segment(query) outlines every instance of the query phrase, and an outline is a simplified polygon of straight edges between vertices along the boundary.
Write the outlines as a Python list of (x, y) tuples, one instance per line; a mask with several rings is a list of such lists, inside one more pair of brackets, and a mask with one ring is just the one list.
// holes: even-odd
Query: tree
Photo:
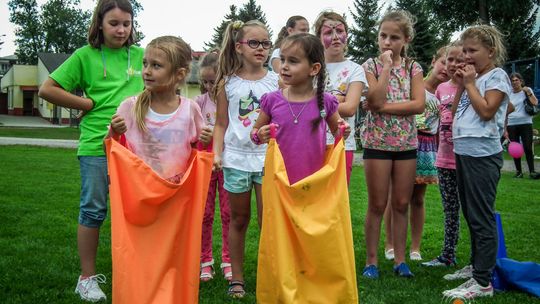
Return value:
[(61, 53), (65, 53), (69, 54), (73, 52), (78, 48), (86, 44), (87, 38), (87, 33), (91, 16), (90, 11), (84, 11), (77, 7), (79, 4), (79, 0), (50, 0), (42, 7), (41, 20), (42, 25), (45, 36), (44, 49), (48, 52)]
[[(15, 53), (22, 64), (37, 64), (38, 53), (43, 52), (54, 52), (71, 53), (83, 46), (87, 43), (87, 35), (92, 12), (79, 9), (80, 0), (49, 0), (39, 9), (36, 0), (10, 0), (8, 3), (10, 14), (9, 21), (16, 25), (15, 33), (17, 37), (15, 41), (17, 48)], [(135, 17), (138, 12), (142, 10), (141, 4), (136, 0), (131, 0), (133, 7)], [(138, 42), (145, 37), (138, 29), (138, 24), (135, 20), (134, 27), (137, 34)]]
[(15, 53), (20, 63), (31, 64), (36, 64), (38, 52), (43, 52), (45, 37), (42, 25), (40, 22), (40, 16), (36, 0), (10, 0), (8, 4), (10, 15), (9, 21), (16, 25), (15, 34), (17, 38), (15, 41), (17, 48)]
[[(448, 43), (449, 34), (446, 34), (439, 28), (434, 16), (428, 11), (424, 1), (404, 0), (397, 0), (396, 3), (397, 7), (408, 11), (416, 17), (416, 23), (414, 24), (415, 36), (410, 45), (411, 54), (422, 66), (426, 72), (429, 67), (433, 56), (439, 47), (443, 46)], [(442, 33), (439, 35), (436, 33)]]
[[(237, 11), (237, 7), (233, 5), (229, 6), (230, 11), (224, 18), (221, 23), (218, 27), (214, 28), (214, 33), (212, 37), (212, 41), (205, 44), (208, 49), (221, 46), (223, 39), (223, 34), (228, 25), (230, 21), (239, 20), (245, 22), (252, 20), (258, 20), (264, 24), (269, 28), (267, 21), (266, 17), (260, 6), (261, 5), (257, 5), (255, 0), (249, 0)], [(270, 40), (273, 32), (269, 29), (269, 36)]]
[(145, 38), (145, 36), (141, 30), (138, 22), (136, 17), (143, 9), (142, 5), (140, 4), (138, 0), (130, 0), (132, 5), (133, 11), (133, 18), (134, 20), (133, 27), (135, 34), (136, 39), (136, 43), (140, 42), (141, 41)]
[(504, 34), (508, 53), (508, 60), (514, 60), (538, 56), (539, 52), (540, 35), (538, 30), (534, 30), (540, 0), (493, 0), (489, 1), (481, 0), (456, 0), (452, 1), (438, 0), (424, 0), (440, 21), (451, 30), (456, 31), (462, 30), (467, 26), (477, 23), (491, 24), (496, 26)]
[(379, 17), (379, 13), (380, 8), (377, 3), (377, 1), (363, 0), (354, 0), (354, 13), (349, 7), (349, 10), (353, 18), (354, 23), (349, 30), (350, 35), (348, 53), (352, 56), (353, 60), (359, 64), (361, 64), (368, 59), (378, 55), (377, 34), (377, 25)]
[(207, 49), (211, 49), (216, 47), (220, 47), (223, 40), (223, 34), (228, 25), (231, 21), (238, 20), (237, 13), (237, 7), (234, 5), (230, 5), (228, 14), (226, 14), (220, 25), (218, 27), (214, 28), (214, 33), (212, 37), (212, 41), (208, 42), (204, 42)]

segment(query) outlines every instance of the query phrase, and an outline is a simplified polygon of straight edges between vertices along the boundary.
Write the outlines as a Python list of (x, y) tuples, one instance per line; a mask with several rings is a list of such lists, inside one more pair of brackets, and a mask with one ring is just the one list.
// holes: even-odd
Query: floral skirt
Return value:
[(415, 184), (438, 184), (438, 172), (435, 166), (436, 157), (438, 145), (437, 140), (437, 136), (420, 132), (419, 131), (418, 136), (417, 162)]

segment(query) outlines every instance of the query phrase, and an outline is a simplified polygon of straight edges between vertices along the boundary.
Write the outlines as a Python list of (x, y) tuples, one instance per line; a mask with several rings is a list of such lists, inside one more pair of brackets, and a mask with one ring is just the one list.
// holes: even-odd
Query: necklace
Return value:
[(294, 118), (293, 122), (295, 123), (293, 124), (298, 124), (298, 120), (300, 116), (303, 112), (309, 102), (305, 102), (303, 106), (298, 114), (295, 114), (292, 109), (291, 103), (289, 100), (289, 92), (287, 89), (287, 103), (291, 114)]

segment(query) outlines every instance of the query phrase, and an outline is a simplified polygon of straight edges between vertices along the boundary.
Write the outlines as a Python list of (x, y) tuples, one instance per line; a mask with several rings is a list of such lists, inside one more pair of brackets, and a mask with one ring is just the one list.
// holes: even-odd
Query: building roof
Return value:
[(6, 56), (0, 57), (0, 60), (6, 60), (13, 61), (17, 61), (17, 59), (18, 59), (16, 55), (10, 55)]
[(70, 54), (58, 53), (39, 53), (38, 55), (38, 59), (44, 64), (47, 69), (49, 73), (51, 73), (63, 63), (68, 57), (69, 59)]

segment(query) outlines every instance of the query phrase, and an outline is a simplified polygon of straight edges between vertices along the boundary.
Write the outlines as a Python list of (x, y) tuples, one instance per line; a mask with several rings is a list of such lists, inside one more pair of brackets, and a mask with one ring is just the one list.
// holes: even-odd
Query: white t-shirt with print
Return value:
[[(334, 63), (326, 63), (327, 74), (327, 78), (325, 91), (335, 95), (346, 95), (349, 89), (349, 85), (353, 82), (363, 82), (365, 89), (368, 86), (364, 70), (360, 65), (350, 60), (345, 60), (345, 61)], [(356, 142), (354, 136), (354, 132), (351, 132), (351, 135), (345, 140), (345, 149), (348, 151), (352, 151), (356, 150)], [(351, 117), (342, 117), (350, 126), (352, 131), (354, 130), (355, 124), (355, 114)], [(327, 145), (334, 144), (335, 139), (330, 130), (327, 130)]]
[(234, 75), (227, 78), (225, 88), (228, 104), (228, 113), (229, 123), (224, 138), (224, 149), (222, 157), (223, 167), (231, 168), (244, 171), (253, 172), (258, 172), (262, 171), (267, 145), (255, 145), (250, 138), (250, 133), (259, 115), (260, 109), (260, 99), (263, 94), (278, 90), (278, 76), (275, 72), (268, 71), (266, 75), (261, 79), (257, 80), (247, 80)]
[(471, 101), (466, 91), (464, 91), (459, 101), (458, 107), (454, 119), (452, 133), (453, 134), (454, 150), (455, 154), (477, 157), (491, 156), (502, 151), (500, 139), (503, 134), (505, 118), (510, 95), (512, 91), (510, 80), (505, 71), (500, 68), (495, 68), (476, 79), (476, 86), (481, 96), (485, 97), (486, 91), (495, 90), (501, 91), (505, 95), (501, 104), (494, 116), (488, 121), (482, 120), (471, 105)]

